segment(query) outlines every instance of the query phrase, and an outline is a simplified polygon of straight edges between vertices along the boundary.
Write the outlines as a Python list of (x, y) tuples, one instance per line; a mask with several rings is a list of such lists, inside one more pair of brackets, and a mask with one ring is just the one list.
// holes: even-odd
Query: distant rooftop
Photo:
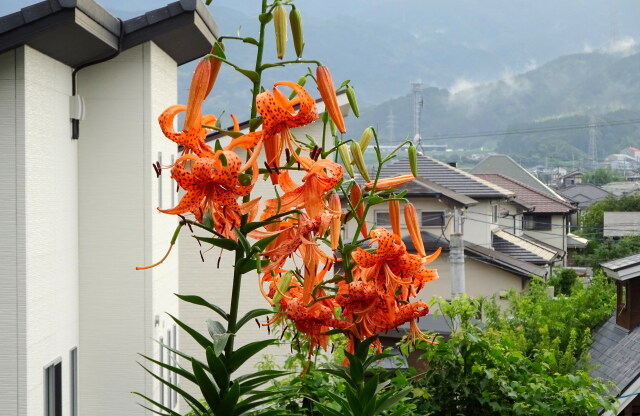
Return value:
[(576, 210), (574, 206), (547, 193), (538, 190), (525, 184), (501, 174), (474, 174), (477, 176), (511, 191), (516, 194), (517, 199), (524, 201), (527, 204), (534, 207), (534, 213), (559, 213), (563, 214), (572, 212)]
[[(437, 160), (426, 156), (418, 156), (418, 176), (447, 189), (474, 199), (485, 198), (500, 198), (505, 199), (515, 197), (514, 193), (443, 162)], [(398, 159), (396, 161), (384, 166), (381, 175), (382, 178), (397, 176), (411, 173), (411, 171), (408, 159)]]

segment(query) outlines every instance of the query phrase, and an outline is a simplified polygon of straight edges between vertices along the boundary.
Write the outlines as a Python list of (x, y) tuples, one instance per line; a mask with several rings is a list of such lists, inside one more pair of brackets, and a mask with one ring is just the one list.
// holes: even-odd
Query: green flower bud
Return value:
[(371, 181), (366, 167), (361, 149), (358, 143), (352, 142), (351, 145), (351, 152), (355, 163), (361, 176), (368, 182)]
[(366, 151), (367, 148), (373, 136), (373, 127), (367, 127), (363, 132), (360, 140), (359, 143), (360, 148), (362, 152)]
[(353, 112), (356, 117), (359, 117), (359, 110), (355, 94), (355, 90), (350, 86), (349, 85), (346, 89), (346, 93), (348, 100), (348, 101)]
[(346, 143), (342, 143), (338, 148), (338, 152), (341, 158), (347, 172), (350, 176), (352, 179), (354, 176), (354, 172), (350, 155), (348, 147)]

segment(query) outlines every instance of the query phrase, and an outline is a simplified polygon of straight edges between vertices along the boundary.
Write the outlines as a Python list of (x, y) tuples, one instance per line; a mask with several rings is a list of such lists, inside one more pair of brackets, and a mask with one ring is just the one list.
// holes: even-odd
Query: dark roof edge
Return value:
[[(0, 53), (27, 45), (73, 68), (88, 63), (113, 56), (117, 53), (148, 41), (153, 41), (179, 64), (191, 61), (208, 53), (220, 30), (201, 0), (180, 0), (121, 23), (120, 19), (112, 15), (95, 0), (46, 0), (23, 8), (15, 13), (0, 17)], [(124, 26), (124, 36), (119, 40), (122, 28)], [(67, 45), (63, 49), (60, 45)]]
[(524, 278), (531, 278), (533, 275), (543, 277), (548, 273), (542, 268), (534, 265), (530, 263), (519, 260), (500, 252), (482, 247), (472, 243), (465, 241), (465, 251), (468, 251), (479, 256), (479, 258), (473, 257), (469, 257), (475, 260), (482, 261), (494, 265), (500, 265), (505, 267), (510, 271)]

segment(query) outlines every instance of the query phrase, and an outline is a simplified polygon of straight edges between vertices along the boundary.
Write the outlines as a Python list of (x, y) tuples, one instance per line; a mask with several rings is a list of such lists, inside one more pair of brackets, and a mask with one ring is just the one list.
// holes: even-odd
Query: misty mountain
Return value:
[[(596, 135), (599, 157), (618, 152), (625, 146), (640, 145), (640, 71), (640, 53), (632, 49), (627, 54), (596, 52), (563, 56), (533, 70), (486, 84), (461, 86), (456, 89), (425, 88), (422, 94), (424, 102), (420, 132), (428, 144), (446, 144), (452, 148), (473, 149), (483, 147), (509, 154), (530, 165), (538, 162), (548, 156), (564, 161), (587, 159), (589, 135)], [(404, 138), (413, 136), (413, 120), (414, 98), (412, 93), (364, 110), (360, 119), (351, 119), (349, 127), (357, 132), (369, 125), (377, 126), (384, 142), (397, 142)]]

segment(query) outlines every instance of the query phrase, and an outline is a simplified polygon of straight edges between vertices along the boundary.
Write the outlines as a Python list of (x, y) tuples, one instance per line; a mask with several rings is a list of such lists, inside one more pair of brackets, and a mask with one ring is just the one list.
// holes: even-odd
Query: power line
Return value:
[(600, 123), (596, 123), (578, 124), (554, 127), (544, 127), (523, 129), (503, 130), (481, 132), (469, 133), (455, 133), (455, 134), (428, 136), (422, 137), (422, 140), (432, 141), (482, 137), (509, 135), (533, 133), (559, 131), (587, 129), (610, 126), (640, 124), (640, 119), (630, 119), (628, 120), (622, 120)]

